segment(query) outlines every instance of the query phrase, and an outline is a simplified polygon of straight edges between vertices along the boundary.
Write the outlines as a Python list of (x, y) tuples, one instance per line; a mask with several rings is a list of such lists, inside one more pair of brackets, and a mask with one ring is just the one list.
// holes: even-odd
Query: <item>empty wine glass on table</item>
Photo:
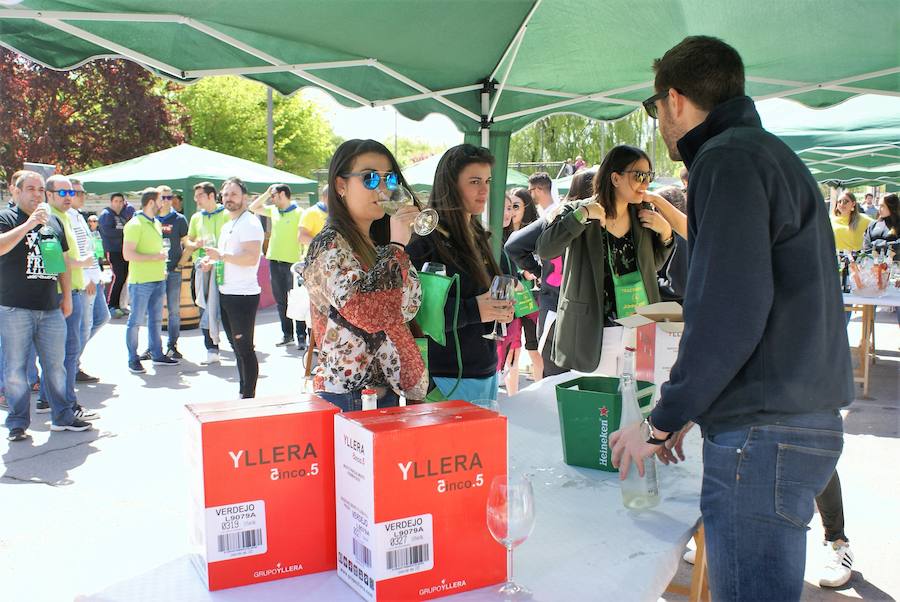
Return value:
[[(518, 281), (513, 277), (505, 275), (494, 276), (490, 289), (490, 298), (496, 300), (512, 300)], [(491, 333), (483, 335), (484, 338), (499, 340), (503, 339), (507, 335), (506, 324), (496, 322), (495, 320), (493, 329)], [(498, 325), (500, 331), (498, 334)]]
[[(393, 190), (388, 189), (380, 193), (379, 203), (388, 215), (394, 215), (401, 207), (416, 204), (415, 198), (411, 192), (403, 185), (398, 184)], [(426, 236), (435, 230), (439, 222), (439, 217), (435, 209), (426, 207), (418, 214), (412, 224), (413, 231), (420, 236)]]
[(534, 495), (531, 480), (523, 475), (494, 476), (489, 489), (487, 505), (487, 526), (494, 539), (507, 548), (507, 580), (498, 593), (515, 598), (525, 598), (531, 595), (530, 590), (514, 582), (513, 559), (513, 549), (525, 541), (533, 531), (535, 518)]

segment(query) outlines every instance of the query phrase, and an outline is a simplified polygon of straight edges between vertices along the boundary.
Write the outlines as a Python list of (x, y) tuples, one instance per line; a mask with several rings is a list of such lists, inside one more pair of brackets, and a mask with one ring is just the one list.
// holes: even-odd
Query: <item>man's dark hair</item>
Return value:
[(873, 198), (874, 200), (874, 194), (872, 193), (866, 193), (864, 198), (866, 199)]
[(110, 201), (111, 201), (117, 197), (121, 197), (124, 202), (125, 198), (125, 197), (124, 193), (120, 192), (115, 192), (110, 195)]
[(208, 181), (204, 181), (197, 184), (193, 186), (193, 191), (202, 190), (207, 195), (211, 194), (216, 195), (217, 191), (215, 185)]
[(529, 176), (528, 180), (529, 186), (537, 186), (547, 190), (548, 191), (551, 189), (552, 183), (550, 176), (547, 172), (537, 172)]
[(292, 194), (291, 188), (286, 184), (276, 184), (275, 187), (275, 193), (282, 193), (290, 198)]
[(159, 193), (156, 189), (148, 188), (143, 191), (141, 195), (141, 207), (144, 208), (151, 201), (155, 200), (159, 197)]
[(228, 184), (233, 184), (239, 187), (243, 194), (247, 195), (248, 190), (244, 182), (240, 178), (236, 177), (230, 177), (224, 181), (222, 185), (222, 191)]
[(673, 88), (688, 98), (701, 110), (709, 111), (718, 105), (733, 98), (745, 95), (745, 79), (743, 61), (736, 50), (718, 38), (706, 36), (690, 36), (666, 52), (663, 57), (654, 61), (653, 68), (655, 72), (655, 88), (658, 93)]
[(668, 201), (677, 209), (683, 213), (686, 213), (686, 198), (684, 192), (679, 188), (675, 186), (668, 186), (657, 190), (657, 193)]

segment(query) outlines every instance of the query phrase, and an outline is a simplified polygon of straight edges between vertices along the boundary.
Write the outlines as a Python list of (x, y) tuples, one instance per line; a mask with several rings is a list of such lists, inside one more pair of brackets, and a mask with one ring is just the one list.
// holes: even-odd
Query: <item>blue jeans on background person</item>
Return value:
[(73, 404), (65, 401), (65, 371), (64, 364), (65, 352), (66, 324), (61, 311), (57, 309), (45, 311), (0, 306), (0, 330), (3, 334), (2, 351), (5, 369), (4, 378), (9, 408), (5, 426), (11, 430), (17, 428), (27, 429), (30, 425), (30, 388), (27, 378), (27, 367), (30, 349), (35, 348), (41, 361), (42, 373), (42, 384), (46, 383), (52, 423), (58, 425), (68, 425), (74, 421)]
[(803, 589), (808, 524), (814, 513), (815, 497), (824, 490), (834, 472), (843, 444), (843, 426), (840, 414), (836, 410), (792, 416), (775, 424), (749, 427), (705, 437), (703, 445), (703, 475), (701, 501), (712, 599), (728, 601), (747, 600), (799, 600)]
[(161, 338), (161, 327), (163, 300), (165, 293), (165, 281), (129, 284), (128, 289), (131, 307), (131, 312), (128, 317), (126, 333), (126, 342), (129, 363), (138, 362), (138, 335), (140, 326), (146, 321), (148, 329), (149, 350), (152, 359), (156, 360), (163, 357)]
[(166, 279), (166, 305), (168, 312), (167, 324), (168, 342), (168, 349), (175, 349), (180, 333), (180, 312), (181, 296), (182, 276), (179, 270), (168, 272)]
[[(316, 395), (340, 408), (342, 412), (355, 411), (359, 411), (362, 409), (361, 390), (344, 393), (338, 393), (322, 391), (315, 392)], [(395, 407), (399, 406), (399, 397), (393, 390), (389, 389), (377, 400), (377, 408)]]
[[(498, 395), (498, 389), (499, 385), (498, 374), (495, 372), (492, 377), (480, 378), (465, 378), (461, 379), (459, 385), (453, 393), (448, 399), (469, 401), (485, 399), (496, 400)], [(432, 379), (440, 391), (446, 396), (452, 391), (457, 379), (454, 377), (432, 377)]]
[(106, 301), (104, 288), (103, 284), (97, 283), (95, 295), (85, 295), (85, 309), (82, 332), (82, 349), (96, 333), (101, 328), (110, 320), (110, 312)]
[[(78, 369), (78, 363), (83, 348), (82, 333), (85, 304), (85, 295), (83, 290), (72, 290), (72, 313), (65, 319), (66, 325), (66, 335), (64, 360), (65, 372), (65, 399), (69, 402), (76, 402), (75, 381)], [(46, 394), (47, 390), (42, 381), (41, 388)], [(49, 401), (45, 396), (40, 398)]]

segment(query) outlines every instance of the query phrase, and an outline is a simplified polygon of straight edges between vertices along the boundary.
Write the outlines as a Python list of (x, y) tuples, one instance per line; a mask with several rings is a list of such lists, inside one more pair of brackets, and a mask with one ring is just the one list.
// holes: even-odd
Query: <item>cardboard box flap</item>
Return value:
[(683, 322), (683, 313), (682, 306), (675, 302), (660, 302), (637, 308), (636, 313), (656, 322)]
[(658, 328), (662, 331), (671, 334), (679, 334), (683, 333), (684, 329), (684, 322), (673, 322), (662, 322), (658, 323)]
[(340, 414), (340, 418), (352, 421), (366, 429), (375, 432), (381, 432), (402, 428), (406, 429), (424, 427), (455, 422), (465, 422), (498, 417), (497, 413), (482, 408), (461, 400), (454, 400), (445, 402), (421, 404), (411, 406), (386, 408), (375, 411), (348, 412)]
[(306, 394), (300, 394), (293, 396), (277, 396), (212, 402), (197, 404), (186, 404), (186, 408), (195, 418), (198, 422), (205, 423), (230, 420), (320, 411), (331, 411), (336, 414), (339, 410), (336, 406), (314, 395)]
[(616, 322), (627, 328), (637, 328), (649, 324), (655, 323), (654, 320), (639, 314), (633, 314), (625, 318), (617, 319)]

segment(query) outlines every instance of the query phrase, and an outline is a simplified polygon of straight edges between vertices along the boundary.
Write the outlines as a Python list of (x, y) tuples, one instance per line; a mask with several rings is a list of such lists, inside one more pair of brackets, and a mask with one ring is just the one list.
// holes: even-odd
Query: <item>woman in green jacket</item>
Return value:
[(613, 148), (604, 159), (594, 179), (594, 197), (564, 204), (538, 239), (536, 249), (540, 257), (547, 259), (566, 254), (551, 356), (554, 363), (565, 368), (591, 373), (599, 366), (604, 326), (616, 326), (615, 320), (631, 315), (637, 307), (660, 301), (656, 274), (673, 248), (672, 227), (661, 215), (642, 203), (653, 201), (655, 196), (646, 190), (655, 176), (648, 154), (631, 146), (621, 145)]

